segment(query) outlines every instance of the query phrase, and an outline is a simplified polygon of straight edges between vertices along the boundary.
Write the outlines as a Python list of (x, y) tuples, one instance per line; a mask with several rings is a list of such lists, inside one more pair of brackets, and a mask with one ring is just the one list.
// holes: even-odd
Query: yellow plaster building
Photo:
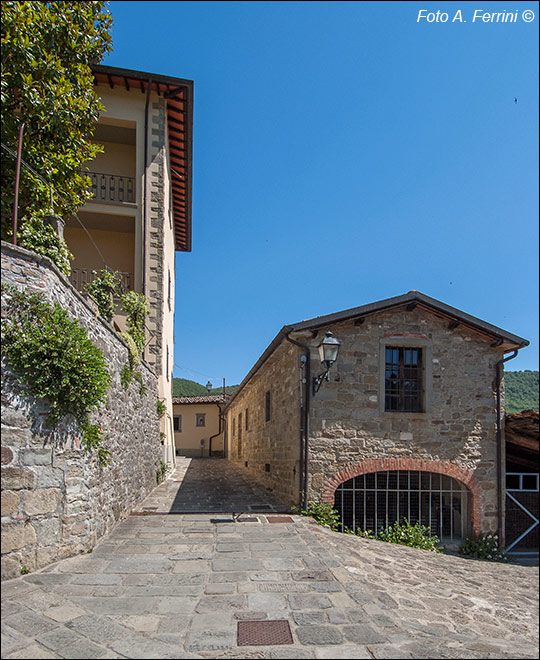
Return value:
[(225, 456), (225, 431), (221, 413), (230, 396), (221, 394), (215, 395), (204, 396), (173, 396), (173, 420), (175, 439), (176, 454), (181, 456), (194, 457)]
[[(151, 311), (147, 321), (147, 342), (143, 357), (155, 370), (159, 378), (159, 396), (165, 402), (167, 414), (162, 417), (163, 458), (170, 464), (175, 462), (175, 451), (171, 387), (174, 357), (175, 251), (191, 252), (191, 196), (193, 108), (193, 81), (101, 65), (95, 65), (93, 69), (96, 87), (105, 108), (100, 117), (94, 136), (95, 141), (103, 145), (105, 151), (88, 164), (87, 174), (92, 182), (92, 199), (74, 217), (67, 220), (64, 235), (73, 256), (71, 282), (81, 292), (104, 266), (121, 272), (124, 289), (145, 293)], [(125, 330), (125, 319), (118, 312), (113, 321), (118, 330)]]

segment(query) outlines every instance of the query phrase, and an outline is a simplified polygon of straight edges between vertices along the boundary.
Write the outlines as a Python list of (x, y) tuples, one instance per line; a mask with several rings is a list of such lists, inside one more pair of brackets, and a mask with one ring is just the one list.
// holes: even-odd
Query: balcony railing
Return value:
[[(71, 283), (76, 289), (82, 293), (86, 293), (86, 289), (85, 285), (93, 281), (98, 275), (97, 270), (79, 268), (79, 269), (72, 268), (70, 278)], [(125, 293), (132, 290), (133, 277), (131, 273), (125, 272), (119, 272), (121, 279), (121, 286), (120, 284), (121, 293)]]
[(92, 193), (92, 199), (98, 201), (104, 201), (120, 203), (135, 203), (135, 179), (132, 177), (112, 175), (94, 172), (82, 172), (82, 174), (88, 176), (91, 181), (90, 189)]

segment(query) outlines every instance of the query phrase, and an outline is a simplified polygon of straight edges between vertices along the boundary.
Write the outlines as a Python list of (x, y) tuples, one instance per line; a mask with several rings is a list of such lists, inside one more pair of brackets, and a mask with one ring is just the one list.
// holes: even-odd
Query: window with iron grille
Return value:
[(385, 411), (394, 412), (424, 412), (422, 348), (387, 346), (385, 350)]
[(181, 432), (181, 415), (175, 415), (173, 418), (173, 425), (174, 431)]
[(238, 438), (240, 442), (242, 438), (242, 413), (239, 413), (238, 418)]
[(359, 475), (341, 484), (335, 491), (334, 507), (340, 515), (340, 528), (342, 532), (346, 529), (378, 532), (397, 522), (402, 522), (405, 517), (412, 525), (417, 522), (430, 528), (431, 534), (447, 541), (451, 541), (463, 538), (468, 532), (469, 492), (465, 485), (450, 477), (436, 473), (404, 470), (400, 471), (384, 471)]
[(249, 430), (248, 415), (248, 410), (246, 407), (245, 412), (245, 429), (246, 431)]

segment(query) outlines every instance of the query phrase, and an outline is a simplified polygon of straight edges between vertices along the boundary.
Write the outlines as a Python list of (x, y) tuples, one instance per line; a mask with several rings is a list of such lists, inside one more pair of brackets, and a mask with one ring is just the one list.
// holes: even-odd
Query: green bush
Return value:
[(46, 225), (42, 218), (36, 216), (25, 222), (20, 232), (19, 241), (20, 246), (41, 255), (49, 257), (62, 273), (69, 277), (71, 271), (71, 267), (70, 263), (73, 257), (67, 246), (66, 242), (61, 239), (51, 225)]
[(86, 285), (86, 289), (95, 301), (98, 307), (99, 313), (106, 321), (111, 322), (115, 312), (115, 307), (114, 298), (120, 294), (121, 286), (121, 275), (116, 271), (111, 271), (106, 269), (102, 269), (94, 280)]
[(339, 513), (328, 503), (313, 503), (313, 502), (308, 505), (308, 510), (302, 510), (301, 514), (314, 518), (319, 525), (330, 527), (332, 530), (336, 530), (340, 521)]
[(460, 554), (472, 557), (478, 559), (482, 559), (490, 561), (494, 561), (507, 562), (508, 558), (505, 553), (504, 549), (499, 546), (498, 534), (489, 532), (491, 533), (470, 536), (465, 539), (459, 550)]
[(165, 402), (161, 399), (157, 399), (156, 404), (156, 411), (159, 419), (160, 419), (166, 414), (167, 410)]
[(430, 532), (430, 528), (417, 522), (413, 526), (407, 519), (403, 519), (402, 523), (396, 522), (384, 530), (380, 530), (376, 536), (378, 540), (437, 552), (442, 552), (438, 536), (432, 536)]
[(168, 465), (162, 460), (161, 459), (160, 464), (160, 465), (157, 471), (156, 472), (156, 480), (158, 484), (162, 482), (164, 479), (166, 474), (169, 470), (170, 469)]
[(103, 354), (90, 340), (85, 329), (69, 318), (67, 313), (58, 303), (50, 304), (46, 302), (43, 295), (18, 291), (12, 287), (4, 287), (6, 316), (2, 322), (2, 352), (11, 367), (28, 387), (31, 394), (37, 397), (47, 399), (50, 411), (48, 423), (51, 428), (67, 415), (73, 415), (83, 434), (83, 445), (88, 452), (96, 448), (101, 465), (108, 464), (108, 452), (101, 447), (102, 436), (100, 428), (89, 423), (89, 414), (104, 402), (111, 378), (106, 366)]

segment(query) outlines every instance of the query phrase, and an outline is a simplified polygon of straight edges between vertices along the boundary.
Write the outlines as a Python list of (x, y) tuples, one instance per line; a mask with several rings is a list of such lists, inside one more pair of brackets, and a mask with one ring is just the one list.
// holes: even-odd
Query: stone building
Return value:
[[(121, 273), (124, 290), (145, 293), (151, 312), (147, 321), (147, 342), (143, 357), (159, 375), (159, 396), (166, 403), (167, 415), (162, 418), (163, 459), (170, 463), (175, 461), (171, 386), (172, 386), (175, 292), (175, 252), (191, 251), (191, 212), (193, 81), (102, 65), (93, 65), (96, 89), (105, 108), (95, 129), (94, 140), (104, 146), (104, 151), (88, 164), (84, 173), (91, 179), (92, 197), (75, 217), (66, 219), (64, 237), (73, 256), (71, 282), (80, 292), (106, 266)], [(125, 330), (125, 320), (118, 306), (114, 321), (117, 330)]]
[[(449, 542), (456, 541), (471, 531), (504, 530), (504, 415), (503, 360), (513, 358), (528, 341), (414, 290), (404, 295), (283, 327), (241, 384), (226, 408), (228, 458), (246, 468), (268, 488), (278, 490), (290, 503), (329, 502), (339, 510), (343, 527), (378, 530), (404, 517), (431, 526), (432, 532)], [(316, 393), (312, 380), (324, 370), (315, 350), (328, 330), (341, 342), (339, 357)]]

